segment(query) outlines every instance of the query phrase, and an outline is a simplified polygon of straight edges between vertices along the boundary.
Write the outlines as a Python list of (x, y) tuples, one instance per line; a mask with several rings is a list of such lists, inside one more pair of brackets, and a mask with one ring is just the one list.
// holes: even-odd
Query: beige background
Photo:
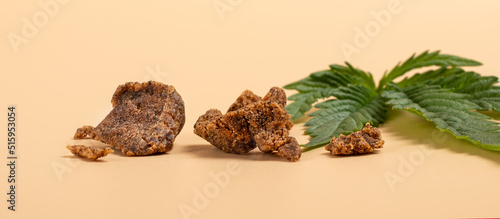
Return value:
[[(271, 86), (281, 86), (346, 59), (340, 48), (341, 43), (354, 44), (356, 27), (363, 29), (377, 20), (370, 13), (388, 9), (388, 4), (399, 4), (397, 13), (350, 59), (355, 66), (371, 71), (378, 80), (382, 73), (413, 53), (430, 49), (480, 60), (485, 65), (473, 69), (485, 75), (499, 75), (500, 1), (305, 1), (289, 0), (259, 1), (236, 0), (160, 1), (60, 1), (58, 10), (44, 22), (43, 9), (39, 4), (50, 0), (28, 1), (7, 0), (0, 3), (0, 86), (2, 115), (0, 127), (6, 127), (6, 109), (8, 104), (17, 104), (19, 127), (17, 212), (7, 211), (6, 133), (0, 133), (2, 167), (0, 171), (1, 218), (63, 217), (86, 218), (90, 217), (135, 218), (144, 215), (155, 218), (183, 218), (179, 208), (191, 207), (197, 214), (189, 218), (332, 218), (336, 217), (427, 218), (499, 217), (500, 188), (500, 154), (480, 149), (435, 131), (431, 124), (407, 113), (391, 112), (389, 120), (381, 127), (387, 145), (375, 154), (352, 157), (334, 157), (319, 149), (304, 153), (299, 162), (288, 162), (280, 157), (255, 151), (244, 156), (223, 153), (194, 134), (192, 127), (198, 116), (210, 108), (226, 109), (245, 88), (263, 96)], [(72, 140), (73, 132), (82, 125), (97, 125), (111, 108), (111, 96), (118, 85), (128, 81), (141, 81), (155, 80), (174, 85), (185, 101), (187, 121), (171, 152), (163, 155), (143, 157), (125, 157), (116, 152), (95, 163), (74, 158), (63, 146), (79, 143), (99, 145), (90, 141)], [(32, 22), (35, 15), (40, 26), (16, 52), (8, 37), (10, 32), (21, 36), (25, 18)], [(228, 182), (217, 187), (210, 173), (227, 172), (227, 165), (233, 168)], [(301, 124), (292, 129), (300, 143), (308, 143)], [(402, 181), (392, 185), (385, 180), (388, 174), (398, 175)], [(197, 193), (207, 188), (211, 197), (202, 201)], [(227, 7), (221, 15), (213, 7), (214, 2)]]

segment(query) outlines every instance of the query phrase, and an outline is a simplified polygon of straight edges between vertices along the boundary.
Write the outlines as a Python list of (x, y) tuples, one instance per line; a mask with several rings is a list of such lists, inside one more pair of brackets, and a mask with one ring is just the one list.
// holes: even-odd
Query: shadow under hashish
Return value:
[(93, 160), (85, 158), (78, 157), (73, 155), (64, 155), (59, 157), (62, 157), (60, 158), (73, 159), (85, 162), (93, 163), (98, 162), (96, 163), (106, 162), (108, 161), (101, 159)]
[(227, 153), (219, 149), (212, 145), (208, 144), (195, 144), (191, 145), (186, 145), (176, 149), (184, 152), (189, 153), (201, 158), (212, 159), (240, 159), (244, 160), (265, 161), (273, 161), (290, 162), (286, 158), (279, 156), (276, 152), (272, 153), (266, 153), (262, 152), (257, 148), (253, 150), (246, 154), (237, 154)]

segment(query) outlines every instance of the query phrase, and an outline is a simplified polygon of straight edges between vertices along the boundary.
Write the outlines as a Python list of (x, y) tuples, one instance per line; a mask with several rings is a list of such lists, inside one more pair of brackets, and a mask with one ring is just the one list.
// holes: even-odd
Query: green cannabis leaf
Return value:
[(468, 95), (452, 92), (452, 90), (443, 88), (438, 85), (433, 85), (418, 84), (403, 88), (396, 91), (384, 91), (382, 96), (389, 99), (387, 103), (392, 105), (394, 109), (398, 109), (408, 111), (416, 114), (434, 123), (438, 129), (452, 134), (458, 138), (466, 140), (480, 147), (492, 150), (500, 150), (500, 135), (498, 131), (500, 127), (489, 117), (471, 110), (478, 110), (479, 106), (470, 101)]
[(309, 114), (312, 118), (305, 125), (310, 127), (306, 130), (312, 137), (310, 141), (306, 146), (311, 147), (315, 147), (324, 145), (330, 141), (333, 136), (338, 136), (342, 134), (362, 129), (367, 122), (377, 125), (385, 119), (386, 109), (383, 99), (373, 90), (360, 85), (349, 85), (346, 87), (342, 87), (332, 90), (331, 94), (338, 99), (330, 100), (314, 105), (318, 110)]
[[(371, 73), (355, 68), (350, 64), (340, 65), (330, 65), (330, 69), (313, 73), (308, 77), (283, 87), (299, 92), (289, 97), (292, 102), (286, 106), (286, 110), (291, 114), (292, 121), (302, 117), (314, 107), (318, 109), (308, 114), (311, 119), (304, 124), (307, 128), (306, 133), (311, 136), (310, 142), (303, 147), (314, 148), (328, 144), (332, 137), (337, 137), (341, 134), (347, 134), (360, 130), (367, 123), (377, 126), (385, 120), (388, 107), (413, 113), (435, 124), (439, 130), (450, 133), (457, 138), (466, 140), (477, 146), (491, 150), (500, 151), (500, 127), (492, 118), (478, 112), (491, 110), (500, 112), (500, 86), (494, 86), (498, 81), (498, 77), (488, 76), (482, 76), (478, 73), (462, 70), (462, 66), (477, 66), (482, 64), (476, 61), (456, 56), (442, 54), (438, 51), (432, 52), (426, 51), (419, 55), (413, 55), (403, 63), (398, 63), (390, 72), (385, 72), (377, 87)], [(398, 82), (394, 80), (413, 70), (437, 65), (438, 69), (415, 74)]]

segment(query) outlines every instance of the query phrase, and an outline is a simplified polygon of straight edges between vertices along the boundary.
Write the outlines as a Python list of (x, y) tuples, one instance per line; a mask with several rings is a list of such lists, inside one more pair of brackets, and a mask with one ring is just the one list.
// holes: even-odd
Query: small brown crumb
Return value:
[(228, 112), (237, 110), (244, 107), (244, 106), (249, 105), (260, 101), (263, 99), (259, 96), (258, 96), (251, 91), (249, 90), (245, 90), (237, 99), (229, 108), (227, 111)]
[(293, 137), (289, 137), (287, 141), (284, 145), (278, 148), (278, 154), (286, 158), (291, 161), (298, 161), (301, 156), (301, 153), (302, 151), (299, 144), (295, 138)]
[(110, 153), (114, 152), (110, 147), (104, 149), (100, 148), (90, 147), (82, 145), (77, 145), (71, 146), (69, 145), (65, 147), (74, 155), (78, 157), (91, 159), (92, 160), (97, 160), (97, 159), (105, 156)]
[(94, 128), (93, 126), (83, 126), (80, 128), (78, 128), (74, 136), (75, 139), (81, 139), (88, 138), (90, 137), (92, 132)]
[(340, 137), (333, 137), (329, 144), (324, 148), (329, 151), (334, 155), (349, 155), (362, 154), (371, 152), (375, 149), (378, 149), (383, 147), (384, 142), (381, 138), (381, 133), (378, 129), (373, 127), (368, 123), (364, 127), (361, 131), (354, 132), (346, 136), (341, 134)]
[(215, 109), (208, 110), (204, 115), (200, 116), (194, 127), (194, 133), (205, 139), (213, 145), (227, 153), (245, 154), (257, 147), (264, 152), (271, 152), (278, 151), (278, 154), (286, 158), (291, 161), (297, 161), (301, 155), (301, 148), (295, 138), (289, 136), (289, 131), (294, 124), (290, 121), (290, 115), (285, 111), (286, 99), (286, 94), (281, 88), (273, 87), (264, 98), (259, 97), (249, 90), (245, 90), (229, 108), (226, 114), (223, 115), (219, 110)]

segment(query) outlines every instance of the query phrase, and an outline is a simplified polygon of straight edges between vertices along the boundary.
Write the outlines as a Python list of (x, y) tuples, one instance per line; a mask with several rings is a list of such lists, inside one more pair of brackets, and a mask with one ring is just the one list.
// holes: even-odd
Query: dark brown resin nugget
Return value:
[(381, 139), (381, 133), (378, 129), (373, 127), (368, 123), (364, 127), (361, 131), (354, 132), (346, 136), (341, 134), (340, 137), (333, 137), (331, 141), (325, 148), (327, 150), (331, 152), (331, 154), (338, 155), (349, 155), (362, 154), (371, 152), (375, 149), (382, 148), (385, 141)]
[(183, 127), (185, 120), (185, 115), (184, 102), (173, 86), (166, 85), (158, 82), (151, 81), (146, 83), (129, 82), (118, 87), (114, 94), (112, 99), (113, 109), (98, 126), (94, 128), (90, 126), (84, 126), (78, 129), (75, 134), (75, 138), (84, 138), (89, 137), (107, 144), (121, 150), (122, 153), (129, 156), (140, 155), (148, 155), (158, 153), (166, 153), (172, 149), (174, 140)]
[(297, 161), (301, 155), (301, 150), (299, 145), (295, 138), (289, 136), (289, 131), (294, 124), (290, 121), (290, 115), (285, 111), (286, 99), (286, 94), (281, 88), (273, 87), (264, 98), (259, 97), (249, 90), (244, 91), (229, 108), (226, 114), (223, 115), (219, 110), (215, 109), (208, 110), (204, 115), (200, 116), (194, 127), (194, 133), (205, 139), (213, 145), (227, 153), (245, 154), (257, 147), (264, 152), (272, 152), (276, 151), (282, 156), (292, 161)]
[(109, 154), (113, 152), (114, 152), (110, 147), (104, 149), (91, 147), (90, 147), (82, 145), (77, 145), (71, 146), (69, 145), (65, 147), (70, 151), (70, 152), (76, 156), (93, 160), (96, 160)]

